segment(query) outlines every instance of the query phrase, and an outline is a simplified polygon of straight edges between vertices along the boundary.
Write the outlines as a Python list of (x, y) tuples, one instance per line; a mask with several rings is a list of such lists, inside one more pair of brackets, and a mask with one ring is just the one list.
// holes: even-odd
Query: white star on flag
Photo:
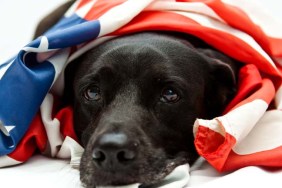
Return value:
[(0, 121), (0, 129), (6, 136), (10, 136), (9, 132), (15, 128), (15, 126), (10, 125), (6, 126), (3, 124), (1, 120)]

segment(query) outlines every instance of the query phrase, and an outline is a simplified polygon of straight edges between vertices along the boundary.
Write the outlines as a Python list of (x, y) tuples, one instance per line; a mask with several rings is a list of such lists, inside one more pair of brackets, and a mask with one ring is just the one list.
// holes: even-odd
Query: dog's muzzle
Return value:
[(95, 164), (98, 169), (107, 171), (112, 170), (116, 170), (114, 171), (124, 170), (124, 168), (130, 168), (131, 165), (135, 160), (138, 154), (139, 150), (139, 143), (138, 141), (131, 138), (131, 139), (124, 133), (119, 132), (121, 133), (108, 133), (100, 135), (94, 142), (93, 147), (94, 145), (93, 150), (92, 157)]

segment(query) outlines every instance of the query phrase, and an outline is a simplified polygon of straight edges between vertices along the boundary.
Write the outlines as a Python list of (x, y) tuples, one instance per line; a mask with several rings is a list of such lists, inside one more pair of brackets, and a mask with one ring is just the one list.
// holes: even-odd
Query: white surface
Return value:
[[(0, 22), (1, 26), (0, 33), (0, 64), (18, 52), (18, 50), (28, 43), (31, 39), (36, 25), (41, 18), (55, 7), (66, 0), (50, 0), (46, 1), (30, 0), (0, 0)], [(13, 167), (0, 169), (0, 186), (12, 188), (21, 187), (40, 188), (75, 188), (80, 187), (79, 176), (78, 171), (71, 168), (68, 161), (48, 158), (41, 156), (34, 156), (27, 163)], [(238, 170), (230, 174), (221, 174), (217, 172), (209, 165), (205, 162), (200, 162), (193, 166), (190, 175), (191, 175), (188, 187), (206, 187), (210, 188), (217, 187), (281, 187), (282, 174), (282, 170), (274, 171), (265, 170), (258, 167), (249, 167)], [(256, 0), (263, 4), (266, 9), (280, 21), (282, 20), (282, 11), (280, 10), (282, 6), (282, 1), (274, 0)]]
[[(72, 169), (69, 164), (69, 161), (65, 160), (52, 159), (41, 156), (35, 156), (26, 163), (12, 167), (0, 169), (0, 177), (1, 181), (0, 183), (1, 187), (18, 188), (18, 187), (39, 188), (80, 188), (81, 186), (79, 179), (79, 174), (78, 170)], [(208, 164), (204, 160), (199, 160), (197, 164), (192, 167), (190, 173), (190, 180), (186, 188), (219, 188), (223, 187), (234, 188), (244, 187), (249, 188), (258, 187), (281, 188), (282, 170), (264, 170), (258, 167), (246, 167), (229, 174), (221, 174), (217, 172)], [(168, 188), (180, 188), (176, 186), (165, 187)]]
[(0, 186), (4, 188), (15, 188), (19, 187), (28, 188), (26, 187), (33, 188), (39, 188), (37, 187), (44, 188), (76, 188), (80, 187), (79, 174), (78, 170), (70, 168), (69, 161), (67, 160), (50, 159), (42, 156), (35, 156), (30, 160), (26, 163), (21, 165), (0, 169)]

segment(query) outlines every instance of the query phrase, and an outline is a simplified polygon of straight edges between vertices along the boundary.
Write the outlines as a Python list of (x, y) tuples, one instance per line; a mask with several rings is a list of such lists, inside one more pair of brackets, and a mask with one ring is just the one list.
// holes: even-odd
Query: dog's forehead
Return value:
[(162, 36), (154, 34), (136, 34), (136, 35), (121, 37), (107, 42), (87, 52), (79, 63), (88, 64), (87, 66), (80, 66), (82, 67), (79, 72), (78, 77), (102, 77), (106, 78), (118, 76), (125, 79), (152, 78), (158, 78), (181, 77), (184, 79), (192, 81), (194, 78), (190, 77), (200, 72), (206, 70), (206, 67), (202, 67), (203, 63), (203, 58), (195, 50), (191, 45), (187, 45), (186, 41), (168, 36)]
[(129, 72), (133, 74), (141, 74), (147, 72), (154, 72), (154, 74), (165, 74), (172, 73), (176, 69), (184, 70), (184, 68), (190, 70), (189, 67), (193, 66), (197, 63), (196, 61), (200, 58), (198, 54), (190, 47), (177, 41), (174, 41), (170, 39), (167, 40), (153, 39), (149, 42), (136, 40), (131, 42), (125, 41), (121, 41), (108, 44), (104, 47), (101, 54), (99, 54), (97, 59), (92, 64), (91, 68), (97, 72), (107, 69), (111, 69), (117, 72)]

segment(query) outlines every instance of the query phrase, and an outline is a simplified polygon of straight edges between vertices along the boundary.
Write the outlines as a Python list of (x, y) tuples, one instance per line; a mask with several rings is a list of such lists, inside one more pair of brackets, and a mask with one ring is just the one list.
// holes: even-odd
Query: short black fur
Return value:
[[(224, 63), (220, 60), (212, 58), (206, 55), (206, 51), (200, 50), (187, 44), (188, 41), (174, 34), (159, 32), (146, 32), (120, 37), (109, 41), (87, 52), (72, 63), (77, 65), (73, 84), (75, 129), (86, 149), (83, 155), (80, 168), (82, 182), (89, 187), (97, 185), (115, 185), (139, 182), (147, 184), (155, 183), (163, 178), (177, 166), (184, 163), (192, 164), (198, 156), (193, 143), (193, 124), (196, 118), (210, 118), (220, 115), (223, 109), (235, 92), (235, 73), (230, 65)], [(105, 158), (102, 164), (92, 158), (96, 147), (101, 147), (101, 141), (104, 135), (125, 135), (127, 140), (122, 148), (117, 148), (122, 151), (132, 147), (129, 143), (135, 143), (139, 146), (134, 151), (134, 158), (123, 163), (110, 156), (108, 162)], [(85, 98), (85, 91), (94, 85), (99, 88), (101, 98), (97, 101), (90, 101)], [(162, 92), (166, 89), (179, 97), (176, 101), (162, 101)], [(102, 153), (113, 152), (104, 149)]]

